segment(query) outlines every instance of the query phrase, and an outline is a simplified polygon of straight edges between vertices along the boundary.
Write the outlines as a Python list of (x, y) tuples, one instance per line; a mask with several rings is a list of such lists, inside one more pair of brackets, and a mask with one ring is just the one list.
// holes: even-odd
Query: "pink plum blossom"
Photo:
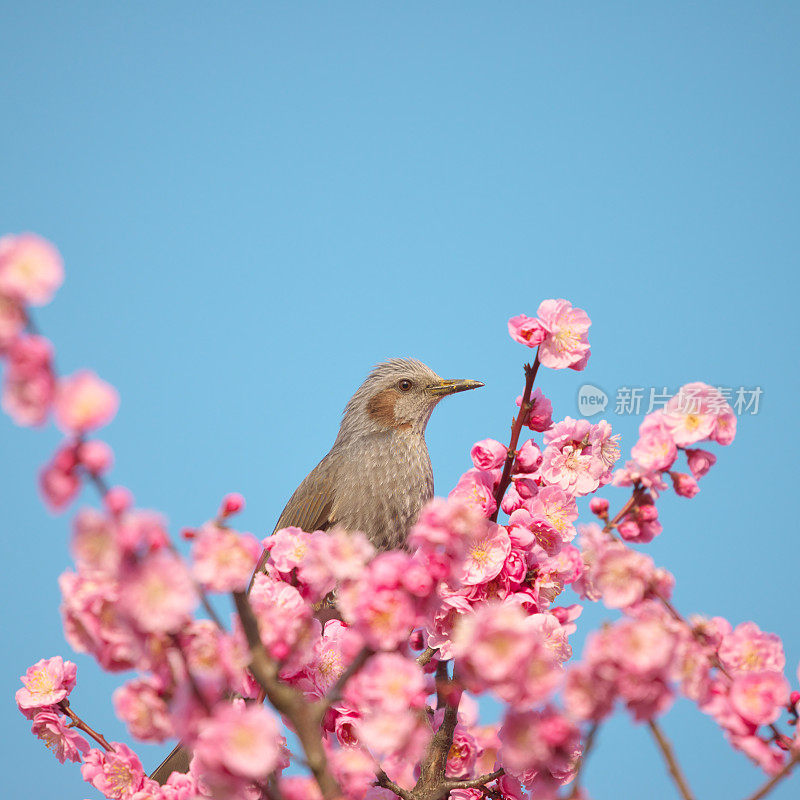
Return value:
[(529, 507), (531, 512), (534, 516), (541, 517), (547, 520), (559, 534), (562, 542), (571, 542), (577, 533), (572, 523), (579, 517), (574, 497), (557, 486), (547, 486), (542, 488), (531, 502)]
[(192, 550), (194, 576), (207, 591), (218, 592), (244, 591), (248, 586), (262, 549), (260, 543), (252, 534), (242, 533), (218, 526), (214, 523), (208, 523), (199, 529), (194, 540)]
[(757, 725), (773, 723), (777, 720), (789, 700), (789, 685), (782, 673), (769, 670), (743, 672), (734, 677), (730, 690), (731, 705), (743, 718)]
[(417, 620), (414, 602), (407, 592), (382, 586), (373, 582), (368, 574), (362, 583), (343, 588), (340, 593), (340, 607), (346, 619), (364, 638), (367, 644), (374, 649), (391, 650), (407, 639)]
[(545, 339), (548, 333), (539, 320), (535, 318), (531, 318), (521, 314), (509, 319), (508, 324), (509, 335), (516, 341), (532, 348), (539, 346)]
[(470, 453), (474, 466), (481, 470), (491, 470), (502, 467), (506, 457), (507, 449), (504, 445), (497, 441), (492, 439), (486, 439), (476, 443), (472, 448)]
[[(281, 562), (285, 567), (299, 558), (298, 565), (298, 576), (303, 585), (309, 589), (318, 598), (323, 598), (338, 584), (351, 580), (356, 580), (363, 572), (366, 565), (374, 555), (375, 551), (373, 546), (362, 533), (345, 531), (339, 527), (327, 532), (315, 532), (308, 541), (299, 536), (295, 541), (299, 545), (306, 541), (306, 546), (301, 554), (289, 546), (284, 554), (279, 550), (280, 558), (287, 560)], [(263, 543), (268, 546), (269, 538)]]
[(511, 550), (511, 544), (508, 533), (503, 526), (495, 524), (488, 524), (479, 532), (470, 537), (466, 545), (466, 552), (462, 582), (467, 585), (473, 585), (487, 582), (499, 574)]
[[(287, 775), (281, 777), (279, 782), (280, 796), (285, 800), (323, 800), (322, 795), (316, 782), (312, 776), (298, 775)], [(373, 799), (378, 800), (378, 795)]]
[(108, 444), (100, 440), (83, 441), (77, 450), (77, 455), (81, 465), (91, 474), (96, 475), (100, 475), (108, 471), (111, 467), (113, 463), (113, 452)]
[(63, 510), (79, 493), (81, 484), (78, 475), (73, 471), (66, 471), (52, 464), (48, 464), (39, 474), (39, 488), (45, 503), (51, 511), (56, 512)]
[(718, 417), (723, 416), (723, 426), (728, 426), (728, 415), (732, 410), (718, 390), (702, 382), (694, 382), (682, 386), (677, 394), (670, 399), (663, 411), (662, 420), (670, 432), (676, 445), (684, 447), (714, 436), (718, 423)]
[[(108, 511), (117, 516), (116, 530), (120, 546), (126, 554), (133, 554), (142, 551), (153, 551), (168, 547), (169, 543), (169, 536), (164, 518), (156, 512), (145, 510), (138, 510), (128, 511), (129, 506), (133, 503), (133, 499), (128, 492), (128, 496), (105, 504), (115, 506)], [(121, 497), (128, 491), (120, 487), (115, 487)], [(113, 489), (106, 493), (106, 501), (110, 493)]]
[(134, 497), (130, 490), (122, 486), (112, 486), (107, 490), (103, 496), (103, 504), (112, 515), (117, 516), (121, 515), (132, 507), (134, 501)]
[(313, 660), (307, 670), (312, 689), (310, 693), (312, 697), (321, 697), (327, 693), (364, 644), (357, 632), (349, 628), (340, 621), (335, 619), (327, 622), (321, 637), (315, 642)]
[(477, 508), (484, 517), (490, 517), (498, 507), (493, 493), (494, 481), (492, 473), (477, 469), (471, 469), (464, 474), (448, 496), (449, 499), (467, 502)]
[[(552, 404), (550, 400), (546, 398), (540, 389), (536, 388), (532, 393), (530, 399), (530, 408), (523, 421), (531, 429), (538, 432), (543, 432), (548, 430), (552, 424)], [(522, 395), (516, 398), (516, 405), (521, 407), (522, 399)]]
[(581, 737), (578, 727), (552, 708), (547, 708), (541, 711), (510, 709), (504, 719), (499, 735), (502, 745), (499, 756), (502, 766), (513, 776), (521, 778), (526, 785), (531, 785), (538, 776), (545, 788), (554, 788), (572, 779), (581, 750)]
[(311, 632), (312, 610), (310, 606), (303, 598), (296, 587), (261, 572), (256, 574), (250, 596), (250, 602), (257, 617), (260, 621), (261, 638), (270, 655), (279, 660), (284, 660), (291, 654), (305, 658), (306, 653), (311, 647)]
[(593, 497), (590, 501), (590, 509), (592, 513), (603, 518), (607, 518), (610, 505), (609, 500), (605, 498)]
[(717, 414), (715, 428), (711, 435), (712, 440), (724, 446), (731, 444), (735, 437), (737, 428), (737, 416), (729, 406), (727, 409)]
[(66, 760), (74, 762), (80, 762), (83, 754), (87, 753), (90, 747), (86, 739), (77, 732), (74, 728), (68, 727), (63, 716), (54, 711), (44, 708), (36, 713), (33, 718), (32, 732), (45, 743), (46, 747), (53, 752), (56, 757), (62, 765)]
[(346, 684), (344, 696), (347, 703), (361, 713), (378, 710), (393, 713), (400, 713), (410, 708), (420, 710), (424, 708), (427, 693), (426, 683), (422, 670), (416, 662), (397, 653), (378, 653), (370, 658), (357, 674)]
[(20, 678), (24, 687), (16, 691), (16, 701), (21, 710), (52, 706), (65, 699), (76, 685), (76, 678), (77, 666), (72, 662), (63, 660), (61, 656), (57, 656), (47, 659), (42, 659), (28, 669), (25, 675)]
[(686, 449), (687, 462), (690, 470), (694, 478), (698, 480), (705, 475), (716, 462), (716, 456), (709, 452), (701, 449)]
[(307, 533), (296, 527), (289, 527), (277, 531), (265, 541), (265, 546), (269, 551), (272, 564), (282, 573), (288, 573), (302, 563), (306, 554), (311, 534)]
[(691, 498), (695, 496), (699, 491), (699, 487), (695, 478), (685, 473), (671, 472), (670, 476), (672, 480), (674, 489), (677, 495), (682, 497)]
[[(160, 792), (153, 795), (153, 800), (197, 800), (201, 793), (196, 780), (193, 776), (176, 772), (173, 772), (167, 780), (167, 782), (156, 791)], [(130, 800), (140, 800), (139, 797), (135, 796)], [(143, 797), (141, 800), (150, 800), (149, 797)]]
[(12, 341), (7, 352), (8, 368), (3, 380), (2, 395), (2, 408), (18, 425), (27, 426), (42, 425), (46, 420), (55, 396), (56, 387), (55, 378), (52, 371), (52, 344), (42, 336), (32, 335), (22, 335)]
[(63, 432), (81, 434), (109, 423), (116, 413), (119, 403), (118, 393), (111, 385), (101, 380), (93, 373), (87, 370), (82, 370), (60, 381), (56, 397), (54, 409), (56, 423)]
[(543, 300), (538, 309), (538, 318), (547, 335), (539, 347), (539, 360), (546, 367), (557, 369), (569, 367), (576, 370), (583, 370), (590, 351), (587, 336), (591, 322), (585, 311), (573, 307), (567, 300)]
[(283, 758), (283, 738), (280, 734), (279, 724), (273, 713), (261, 705), (247, 705), (239, 701), (232, 703), (224, 702), (216, 707), (212, 716), (204, 725), (195, 744), (196, 770), (203, 780), (213, 785), (231, 775), (249, 780), (261, 780), (275, 769)]
[(754, 622), (746, 622), (737, 626), (734, 630), (723, 637), (718, 650), (719, 657), (726, 669), (734, 673), (767, 670), (781, 672), (785, 665), (785, 655), (780, 638), (774, 634), (762, 632)]
[(514, 464), (515, 470), (520, 473), (526, 474), (535, 472), (541, 464), (542, 458), (542, 454), (540, 449), (532, 439), (528, 439), (519, 449)]
[(245, 642), (237, 636), (221, 630), (211, 620), (194, 620), (179, 633), (179, 642), (188, 668), (198, 684), (205, 690), (212, 694), (222, 692), (230, 686), (235, 686), (242, 680), (242, 671), (248, 663), (248, 654)]
[(141, 642), (128, 623), (126, 615), (122, 613), (119, 602), (119, 587), (117, 583), (101, 575), (87, 577), (67, 571), (60, 576), (59, 583), (63, 599), (61, 609), (65, 634), (68, 642), (76, 651), (91, 653), (104, 669), (111, 671), (131, 669), (136, 665), (141, 652)]
[(600, 484), (600, 477), (604, 471), (600, 463), (588, 452), (581, 448), (569, 444), (562, 447), (552, 445), (545, 448), (541, 470), (541, 475), (547, 483), (558, 486), (574, 495), (586, 495), (596, 490)]
[(8, 235), (0, 238), (0, 292), (27, 304), (40, 305), (47, 304), (63, 281), (63, 264), (60, 254), (52, 244), (38, 235), (29, 232), (17, 235)]
[(107, 752), (92, 748), (86, 756), (81, 771), (84, 780), (92, 785), (108, 798), (115, 800), (126, 800), (143, 788), (146, 778), (141, 763), (135, 753), (122, 743), (112, 743), (113, 751)]
[(116, 689), (113, 695), (113, 703), (116, 714), (122, 721), (126, 722), (132, 735), (141, 741), (161, 742), (175, 735), (166, 704), (161, 696), (158, 682), (152, 678), (145, 677), (135, 679)]
[(660, 470), (669, 469), (677, 457), (677, 448), (669, 432), (662, 428), (657, 430), (653, 430), (642, 436), (631, 450), (631, 455), (640, 465), (649, 470)]
[(245, 502), (244, 497), (239, 493), (228, 493), (223, 499), (219, 512), (219, 516), (223, 519), (238, 513), (244, 508)]
[(178, 556), (167, 550), (163, 549), (149, 554), (138, 563), (128, 566), (121, 578), (120, 605), (140, 631), (153, 633), (169, 633), (178, 631), (189, 619), (198, 599), (188, 567)]
[(617, 543), (612, 543), (601, 552), (593, 568), (594, 583), (602, 596), (604, 603), (610, 608), (625, 608), (643, 599), (649, 588), (655, 569), (653, 561), (650, 557)]
[(74, 519), (71, 543), (71, 551), (76, 563), (82, 574), (96, 573), (112, 577), (116, 575), (121, 559), (121, 552), (118, 541), (115, 523), (104, 514), (94, 509), (85, 508), (80, 510)]
[(454, 732), (452, 744), (448, 753), (446, 765), (446, 775), (450, 777), (461, 778), (471, 775), (478, 755), (478, 746), (474, 736), (465, 728), (461, 725), (457, 725)]

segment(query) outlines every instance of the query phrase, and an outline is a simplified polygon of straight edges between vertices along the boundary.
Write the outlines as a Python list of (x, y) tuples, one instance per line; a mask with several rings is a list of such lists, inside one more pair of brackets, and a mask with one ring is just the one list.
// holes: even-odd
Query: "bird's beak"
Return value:
[(475, 380), (465, 379), (445, 379), (436, 382), (426, 387), (425, 391), (432, 396), (439, 398), (455, 393), (483, 387), (484, 383)]

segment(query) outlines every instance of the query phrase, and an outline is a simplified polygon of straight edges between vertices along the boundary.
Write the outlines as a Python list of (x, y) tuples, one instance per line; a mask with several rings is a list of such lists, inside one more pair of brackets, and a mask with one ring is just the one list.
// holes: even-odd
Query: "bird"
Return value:
[[(434, 490), (433, 471), (424, 433), (434, 408), (446, 396), (484, 386), (482, 382), (470, 379), (444, 379), (421, 361), (407, 358), (392, 358), (377, 364), (346, 404), (338, 434), (330, 450), (299, 485), (287, 503), (272, 532), (293, 526), (309, 532), (330, 530), (333, 526), (364, 533), (379, 552), (404, 547), (408, 533), (423, 506), (432, 499)], [(179, 744), (150, 777), (163, 784), (173, 771), (188, 772), (191, 754)], [(269, 556), (267, 549), (262, 554), (253, 576), (263, 569)]]

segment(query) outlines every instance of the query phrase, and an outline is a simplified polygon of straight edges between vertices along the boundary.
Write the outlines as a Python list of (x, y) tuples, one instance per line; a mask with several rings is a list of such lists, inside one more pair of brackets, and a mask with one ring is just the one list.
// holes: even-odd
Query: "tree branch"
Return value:
[(477, 788), (481, 788), (504, 775), (505, 771), (502, 768), (495, 771), (473, 779), (445, 781), (443, 788), (449, 791), (457, 789)]
[(64, 699), (57, 704), (59, 709), (71, 720), (69, 727), (77, 728), (91, 737), (107, 751), (112, 752), (113, 748), (105, 738), (99, 733), (93, 729), (72, 711), (68, 700)]
[(534, 383), (540, 364), (537, 350), (533, 365), (526, 364), (524, 368), (526, 380), (519, 411), (512, 427), (511, 437), (500, 481), (495, 492), (495, 499), (497, 507), (491, 519), (494, 523), (497, 519), (503, 497), (511, 481), (512, 468), (516, 458), (516, 449), (523, 424), (526, 417), (530, 410), (530, 399)]
[(437, 680), (437, 708), (444, 708), (443, 721), (432, 737), (420, 769), (420, 776), (411, 793), (414, 800), (438, 800), (446, 795), (449, 791), (446, 787), (445, 775), (447, 759), (451, 748), (456, 725), (461, 694), (455, 675), (450, 679), (447, 673), (447, 662), (440, 662), (437, 666), (436, 676)]
[(790, 774), (792, 770), (800, 761), (800, 750), (794, 752), (792, 757), (782, 769), (782, 770), (767, 781), (762, 787), (752, 794), (747, 797), (746, 800), (760, 800), (768, 794), (776, 785)]
[(277, 663), (269, 657), (262, 643), (256, 618), (245, 592), (234, 592), (233, 595), (239, 617), (249, 646), (251, 659), (249, 668), (264, 691), (272, 706), (291, 722), (302, 747), (309, 767), (325, 800), (335, 800), (343, 795), (329, 767), (326, 754), (322, 744), (319, 714), (313, 706), (305, 701), (303, 695), (280, 680)]
[(696, 800), (676, 759), (671, 745), (658, 724), (653, 720), (649, 720), (648, 725), (653, 736), (656, 741), (666, 763), (670, 773), (681, 795), (684, 800)]
[(424, 666), (428, 664), (436, 653), (437, 649), (429, 646), (421, 655), (416, 658), (417, 662), (420, 666)]

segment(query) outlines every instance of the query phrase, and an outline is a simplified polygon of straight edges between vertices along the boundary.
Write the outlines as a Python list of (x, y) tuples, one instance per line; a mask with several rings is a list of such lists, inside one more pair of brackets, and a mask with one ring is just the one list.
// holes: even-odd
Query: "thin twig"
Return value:
[(782, 769), (765, 783), (761, 788), (746, 798), (746, 800), (760, 800), (764, 797), (781, 781), (789, 775), (792, 770), (800, 761), (800, 750), (794, 753), (792, 757)]
[(501, 768), (491, 773), (483, 775), (473, 779), (445, 781), (443, 788), (448, 791), (458, 789), (481, 788), (504, 775), (505, 771)]
[(383, 770), (380, 770), (376, 777), (376, 782), (379, 787), (388, 789), (403, 800), (413, 800), (413, 796), (412, 793), (404, 789), (390, 779)]
[(71, 721), (70, 726), (81, 730), (91, 737), (107, 751), (112, 752), (113, 748), (105, 738), (99, 733), (93, 729), (71, 710), (68, 700), (65, 699), (58, 703), (58, 707), (69, 717)]
[(631, 509), (635, 504), (637, 497), (636, 489), (634, 489), (633, 493), (626, 503), (615, 516), (614, 518), (607, 522), (603, 529), (603, 533), (610, 533), (617, 526), (620, 521)]
[(647, 722), (651, 732), (657, 743), (667, 765), (670, 773), (681, 795), (684, 800), (695, 800), (694, 796), (678, 763), (671, 745), (660, 727), (656, 721), (651, 719)]
[(496, 509), (490, 520), (496, 521), (504, 494), (511, 481), (511, 474), (517, 453), (516, 449), (521, 431), (526, 417), (530, 411), (530, 399), (534, 383), (540, 364), (537, 350), (533, 365), (526, 364), (524, 368), (526, 380), (519, 411), (513, 424), (510, 441), (500, 481), (495, 492)]
[(420, 666), (424, 666), (428, 664), (436, 653), (437, 653), (437, 649), (429, 646), (421, 655), (416, 658), (417, 662)]

